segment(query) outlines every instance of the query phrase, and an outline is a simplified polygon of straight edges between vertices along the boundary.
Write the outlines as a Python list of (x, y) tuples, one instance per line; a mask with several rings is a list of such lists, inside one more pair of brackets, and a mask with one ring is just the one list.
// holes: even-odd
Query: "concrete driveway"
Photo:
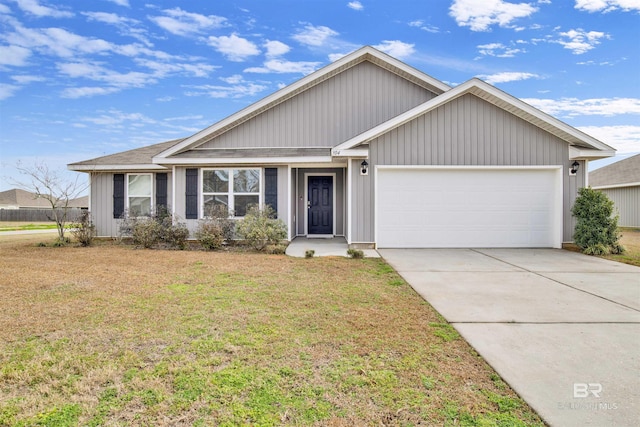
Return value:
[(640, 426), (640, 268), (562, 250), (543, 249), (387, 249), (378, 252), (424, 298), (454, 326), (458, 331), (502, 377), (524, 399), (552, 426)]

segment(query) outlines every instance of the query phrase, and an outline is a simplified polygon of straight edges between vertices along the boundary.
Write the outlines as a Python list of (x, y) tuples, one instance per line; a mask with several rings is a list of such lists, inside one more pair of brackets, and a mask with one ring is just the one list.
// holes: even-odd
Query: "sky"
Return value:
[[(79, 173), (65, 172), (66, 164), (191, 135), (364, 45), (370, 45), (454, 87), (476, 76), (606, 143), (618, 150), (614, 161), (640, 152), (640, 0), (543, 0), (522, 2), (501, 0), (339, 0), (138, 1), (134, 0), (0, 0), (0, 192), (15, 187), (15, 181), (26, 181), (16, 170), (18, 162), (27, 167), (42, 163), (72, 181)], [(591, 168), (607, 164), (609, 160), (592, 162)]]

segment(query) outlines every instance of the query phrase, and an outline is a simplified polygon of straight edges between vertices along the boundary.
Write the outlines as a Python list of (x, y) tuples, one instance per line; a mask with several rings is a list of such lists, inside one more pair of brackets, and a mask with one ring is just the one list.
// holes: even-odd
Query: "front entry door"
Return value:
[(333, 176), (308, 176), (308, 234), (312, 234), (333, 235)]

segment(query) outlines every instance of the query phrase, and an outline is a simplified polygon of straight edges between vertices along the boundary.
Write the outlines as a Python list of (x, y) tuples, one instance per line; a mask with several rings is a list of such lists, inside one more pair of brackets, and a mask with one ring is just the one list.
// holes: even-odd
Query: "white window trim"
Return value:
[(150, 214), (153, 215), (154, 213), (154, 194), (155, 190), (154, 173), (127, 173), (125, 177), (126, 178), (125, 185), (125, 208), (126, 212), (130, 212), (130, 197), (147, 197), (147, 195), (130, 195), (129, 190), (129, 176), (141, 176), (145, 175), (150, 176), (150, 193), (148, 197), (150, 197)]
[[(259, 170), (259, 175), (258, 192), (246, 193), (236, 193), (239, 195), (258, 196), (258, 202), (259, 206), (263, 206), (264, 184), (264, 168), (256, 167), (245, 167), (219, 168), (213, 167), (215, 168), (200, 168), (199, 186), (198, 193), (199, 191), (200, 204), (200, 218), (205, 218), (204, 205), (205, 196), (214, 195), (227, 195), (228, 199), (228, 206), (230, 213), (229, 218), (244, 218), (233, 214), (231, 216), (232, 207), (235, 206), (235, 193), (233, 189), (234, 172), (238, 170)], [(204, 192), (204, 171), (218, 171), (223, 170), (227, 172), (229, 177), (228, 186), (228, 190), (226, 193), (218, 192)]]

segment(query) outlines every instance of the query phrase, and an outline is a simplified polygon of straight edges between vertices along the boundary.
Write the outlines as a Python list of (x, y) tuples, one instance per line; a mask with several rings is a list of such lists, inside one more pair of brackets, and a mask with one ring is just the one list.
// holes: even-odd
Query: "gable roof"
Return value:
[(185, 139), (182, 138), (151, 145), (140, 148), (117, 153), (88, 160), (69, 164), (68, 169), (76, 171), (92, 172), (91, 171), (121, 170), (125, 168), (129, 170), (138, 169), (167, 169), (163, 167), (152, 163), (152, 158), (156, 155), (181, 142)]
[(438, 95), (447, 91), (451, 88), (444, 83), (390, 56), (381, 52), (370, 46), (365, 46), (353, 52), (309, 75), (293, 83), (234, 114), (197, 133), (157, 155), (153, 162), (161, 163), (163, 159), (178, 153), (202, 144), (256, 116), (269, 109), (295, 96), (364, 61), (368, 61), (396, 74)]
[(350, 151), (359, 145), (364, 144), (406, 123), (453, 100), (466, 94), (472, 94), (503, 109), (564, 140), (574, 147), (571, 158), (590, 158), (595, 159), (613, 156), (615, 152), (613, 148), (559, 120), (547, 114), (479, 79), (474, 78), (422, 104), (339, 145), (332, 150), (332, 154), (336, 156), (350, 155)]
[(589, 185), (595, 188), (600, 188), (624, 186), (640, 185), (640, 154), (619, 161), (595, 170), (589, 173), (588, 178)]

